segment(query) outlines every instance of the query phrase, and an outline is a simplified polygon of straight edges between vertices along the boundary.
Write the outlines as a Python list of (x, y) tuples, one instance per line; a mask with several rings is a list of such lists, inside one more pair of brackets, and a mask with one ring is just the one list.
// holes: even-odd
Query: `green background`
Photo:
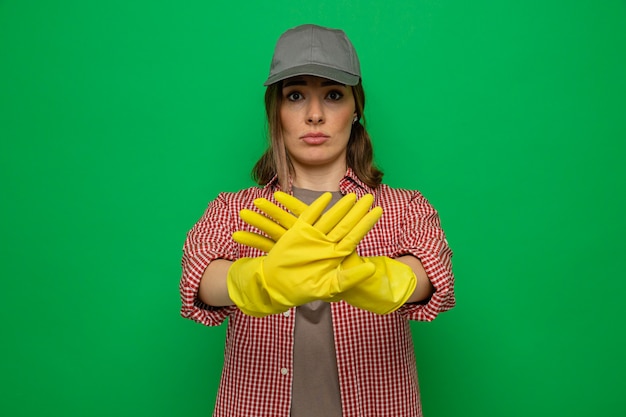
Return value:
[(263, 86), (275, 40), (285, 29), (305, 22), (343, 28), (359, 50), (368, 102), (366, 112), (378, 159), (391, 186), (420, 189), (438, 209), (454, 253), (458, 306), (432, 323), (413, 323), (424, 410), (428, 417), (485, 416), (582, 416), (625, 415), (624, 246), (626, 199), (626, 2), (614, 0), (494, 1), (443, 0), (210, 2), (205, 0), (23, 1), (0, 0), (0, 71), (1, 273), (0, 414), (7, 416), (174, 416), (211, 414), (221, 369), (225, 326), (210, 329), (179, 317), (178, 286), (181, 250), (185, 235), (219, 191), (233, 191), (252, 185), (248, 172), (264, 148)]

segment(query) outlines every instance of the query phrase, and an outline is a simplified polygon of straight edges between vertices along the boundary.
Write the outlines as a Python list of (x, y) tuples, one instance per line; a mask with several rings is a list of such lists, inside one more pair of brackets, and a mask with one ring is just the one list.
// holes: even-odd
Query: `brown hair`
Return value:
[[(252, 177), (259, 185), (266, 185), (276, 174), (282, 189), (287, 189), (289, 176), (293, 174), (293, 166), (286, 151), (282, 136), (282, 127), (280, 119), (280, 108), (282, 100), (282, 82), (277, 82), (267, 87), (265, 94), (265, 104), (268, 127), (269, 144), (267, 149), (255, 165), (252, 171)], [(377, 168), (373, 160), (373, 149), (370, 137), (365, 127), (364, 109), (365, 105), (365, 95), (361, 81), (356, 85), (352, 87), (355, 103), (357, 116), (360, 120), (353, 124), (347, 147), (346, 163), (348, 167), (352, 169), (360, 180), (369, 186), (375, 188), (382, 182), (383, 172)]]

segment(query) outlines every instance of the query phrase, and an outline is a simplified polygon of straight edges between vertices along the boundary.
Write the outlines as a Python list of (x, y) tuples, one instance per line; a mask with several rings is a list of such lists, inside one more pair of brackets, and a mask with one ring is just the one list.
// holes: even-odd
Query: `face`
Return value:
[(299, 76), (287, 79), (283, 83), (280, 116), (285, 146), (296, 171), (296, 177), (301, 170), (313, 169), (326, 169), (346, 170), (346, 151), (356, 110), (352, 88), (327, 79), (313, 76)]

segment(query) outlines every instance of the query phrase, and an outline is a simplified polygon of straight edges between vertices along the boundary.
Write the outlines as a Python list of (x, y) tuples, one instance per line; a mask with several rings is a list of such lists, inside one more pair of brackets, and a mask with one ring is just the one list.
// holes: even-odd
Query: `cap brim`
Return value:
[(357, 85), (360, 79), (360, 76), (352, 74), (333, 68), (316, 64), (307, 64), (300, 66), (290, 68), (272, 75), (264, 82), (264, 86), (268, 86), (277, 82), (291, 77), (303, 75), (311, 75), (329, 79), (345, 85), (352, 86)]

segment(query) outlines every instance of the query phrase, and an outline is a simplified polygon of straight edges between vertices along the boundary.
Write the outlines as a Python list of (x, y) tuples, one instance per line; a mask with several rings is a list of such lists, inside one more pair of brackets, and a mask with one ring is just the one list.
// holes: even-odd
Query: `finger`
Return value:
[(340, 222), (353, 207), (356, 201), (356, 194), (350, 193), (344, 196), (325, 213), (315, 224), (315, 228), (321, 231), (322, 233), (327, 234)]
[(267, 253), (273, 248), (275, 242), (270, 239), (255, 233), (244, 231), (237, 231), (233, 233), (232, 237), (235, 242), (254, 248), (255, 248)]
[(240, 218), (246, 223), (260, 230), (265, 233), (269, 236), (276, 242), (287, 230), (272, 220), (256, 212), (246, 209), (242, 209), (240, 212)]
[(380, 218), (382, 215), (383, 211), (381, 207), (374, 207), (370, 212), (366, 214), (350, 232), (338, 243), (337, 248), (338, 250), (353, 251), (366, 234), (367, 234)]
[(361, 198), (331, 231), (327, 235), (330, 241), (338, 242), (350, 233), (354, 228), (367, 214), (375, 198), (370, 194), (367, 194)]
[(291, 214), (268, 200), (264, 198), (255, 199), (254, 204), (257, 208), (268, 216), (273, 219), (286, 229), (290, 229), (296, 221), (297, 217)]
[(310, 225), (314, 224), (319, 218), (332, 199), (332, 194), (329, 192), (325, 192), (303, 211), (299, 218), (305, 222)]
[(282, 204), (297, 217), (301, 215), (308, 207), (308, 205), (293, 196), (283, 192), (278, 191), (274, 195), (276, 200)]

